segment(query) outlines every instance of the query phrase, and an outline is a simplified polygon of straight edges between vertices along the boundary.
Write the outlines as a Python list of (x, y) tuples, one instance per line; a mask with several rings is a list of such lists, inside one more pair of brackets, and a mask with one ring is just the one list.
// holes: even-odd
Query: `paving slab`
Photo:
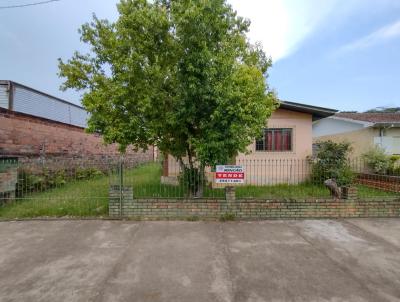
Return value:
[(348, 220), (347, 222), (359, 227), (368, 233), (376, 235), (379, 239), (385, 240), (399, 248), (400, 248), (400, 224), (398, 219), (356, 219), (352, 220)]
[[(293, 224), (301, 236), (312, 244), (314, 248), (318, 250), (339, 267), (346, 272), (348, 276), (362, 284), (370, 295), (370, 301), (400, 301), (400, 249), (383, 238), (377, 235), (355, 226), (357, 220), (351, 221), (331, 221), (315, 220), (313, 221), (304, 221)], [(384, 220), (380, 222), (384, 225)], [(393, 222), (385, 222), (390, 224)]]
[(399, 237), (400, 219), (368, 219), (364, 220), (320, 220), (241, 222), (140, 222), (118, 221), (42, 221), (0, 222), (0, 301), (192, 301), (251, 302), (274, 301), (400, 301), (400, 254)]

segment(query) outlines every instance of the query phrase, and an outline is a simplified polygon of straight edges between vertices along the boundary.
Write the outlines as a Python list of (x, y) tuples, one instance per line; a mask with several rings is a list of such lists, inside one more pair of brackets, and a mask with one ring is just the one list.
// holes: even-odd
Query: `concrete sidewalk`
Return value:
[(225, 223), (211, 222), (134, 222), (112, 221), (56, 221), (0, 222), (0, 301), (140, 301), (171, 301), (175, 302), (236, 301), (256, 302), (271, 301), (400, 301), (400, 219), (363, 220), (333, 220), (238, 222)]

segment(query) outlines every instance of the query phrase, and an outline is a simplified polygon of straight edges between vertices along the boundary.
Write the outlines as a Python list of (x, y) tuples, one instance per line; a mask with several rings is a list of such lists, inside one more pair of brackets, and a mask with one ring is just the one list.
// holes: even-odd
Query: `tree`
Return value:
[(101, 133), (107, 143), (118, 143), (123, 152), (129, 144), (140, 149), (152, 144), (157, 145), (161, 152), (170, 154), (179, 160), (183, 168), (194, 170), (196, 161), (202, 167), (227, 162), (242, 151), (258, 136), (277, 104), (275, 96), (266, 83), (267, 72), (272, 63), (259, 46), (250, 44), (246, 38), (250, 23), (238, 16), (224, 0), (170, 0), (122, 0), (118, 5), (119, 17), (115, 23), (93, 17), (92, 22), (83, 25), (80, 30), (81, 40), (91, 46), (90, 54), (77, 53), (67, 62), (59, 61), (60, 76), (66, 78), (62, 89), (72, 88), (83, 91), (82, 104), (91, 114), (88, 124), (88, 131)]
[(352, 148), (350, 144), (346, 142), (336, 143), (332, 141), (322, 141), (316, 143), (317, 151), (317, 155), (312, 167), (312, 179), (315, 184), (323, 184), (327, 179), (332, 179), (340, 186), (346, 186), (352, 184), (355, 176), (349, 164), (348, 158)]

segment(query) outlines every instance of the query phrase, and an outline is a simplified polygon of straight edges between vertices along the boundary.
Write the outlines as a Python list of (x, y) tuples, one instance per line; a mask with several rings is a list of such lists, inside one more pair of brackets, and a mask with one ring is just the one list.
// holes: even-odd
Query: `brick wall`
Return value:
[[(164, 199), (134, 199), (130, 196), (123, 200), (122, 207), (122, 216), (143, 219), (186, 219), (196, 217), (203, 219), (217, 219), (226, 214), (231, 214), (237, 219), (249, 220), (262, 219), (294, 219), (317, 218), (330, 218), (383, 217), (400, 217), (400, 200), (371, 200), (367, 201), (331, 200), (307, 200), (289, 201), (267, 200), (237, 200), (233, 203), (225, 200), (208, 200), (204, 199), (198, 200)], [(119, 194), (110, 195), (109, 213), (110, 217), (120, 217), (120, 201)], [(129, 190), (124, 193), (130, 194)]]
[[(89, 134), (82, 128), (61, 123), (10, 111), (0, 108), (0, 155), (9, 155), (21, 157), (50, 156), (75, 157), (118, 156), (117, 145), (104, 145), (102, 139), (99, 135)], [(151, 147), (147, 152), (136, 152), (128, 149), (127, 154), (133, 156), (139, 156), (144, 160), (153, 160), (153, 148)]]

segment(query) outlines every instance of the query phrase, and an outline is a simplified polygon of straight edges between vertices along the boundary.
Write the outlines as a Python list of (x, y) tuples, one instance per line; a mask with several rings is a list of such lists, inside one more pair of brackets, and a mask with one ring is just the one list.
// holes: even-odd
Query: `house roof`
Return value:
[(336, 114), (335, 113), (335, 117), (340, 118), (356, 121), (358, 121), (370, 123), (374, 124), (376, 126), (382, 126), (389, 125), (396, 126), (400, 125), (400, 113), (353, 113), (341, 112)]
[[(286, 101), (280, 101), (280, 106), (279, 108), (293, 111), (297, 112), (308, 113), (312, 115), (314, 121), (331, 116), (338, 112), (338, 110), (327, 108), (314, 106), (305, 104)], [(32, 91), (40, 94), (57, 100), (64, 103), (83, 109), (83, 107), (65, 100), (48, 94), (19, 83), (13, 81), (5, 80), (0, 80), (0, 85), (5, 85), (5, 84), (18, 86)]]
[(280, 106), (281, 109), (284, 109), (299, 112), (312, 114), (313, 120), (314, 121), (331, 116), (338, 112), (338, 110), (328, 108), (320, 107), (309, 105), (298, 103), (285, 101), (281, 101)]

